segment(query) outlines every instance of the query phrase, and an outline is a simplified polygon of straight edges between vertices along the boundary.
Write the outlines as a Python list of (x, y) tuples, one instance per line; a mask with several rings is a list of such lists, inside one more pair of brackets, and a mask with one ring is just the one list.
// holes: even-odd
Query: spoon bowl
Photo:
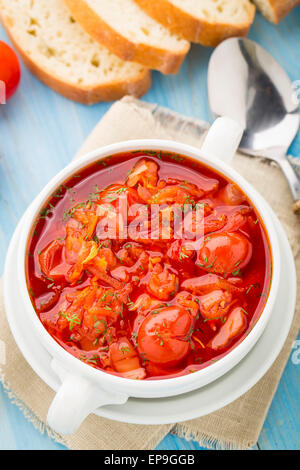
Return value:
[(245, 154), (267, 158), (276, 161), (282, 169), (288, 181), (295, 202), (294, 209), (300, 210), (300, 179), (286, 158), (286, 154), (299, 129), (300, 121), (299, 105), (294, 93), (293, 84), (284, 70), (266, 50), (252, 40), (241, 38), (233, 38), (225, 41), (216, 48), (211, 57), (208, 69), (208, 96), (210, 108), (215, 117), (228, 116), (241, 124), (245, 130), (240, 145), (239, 150)]

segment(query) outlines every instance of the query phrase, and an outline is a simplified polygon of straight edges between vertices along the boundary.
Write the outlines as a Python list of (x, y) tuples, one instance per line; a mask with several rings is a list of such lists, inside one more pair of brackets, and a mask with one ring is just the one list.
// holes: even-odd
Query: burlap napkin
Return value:
[[(24, 412), (30, 421), (42, 431), (46, 431), (54, 438), (72, 449), (105, 449), (110, 450), (153, 449), (167, 433), (171, 431), (187, 438), (196, 440), (203, 446), (215, 445), (219, 448), (229, 448), (240, 449), (251, 448), (257, 441), (259, 434), (300, 326), (300, 312), (298, 299), (294, 321), (288, 338), (282, 351), (273, 366), (255, 386), (238, 400), (218, 411), (204, 417), (176, 425), (147, 426), (118, 423), (90, 415), (75, 435), (65, 437), (59, 436), (46, 426), (45, 421), (48, 408), (53, 398), (54, 394), (33, 371), (23, 358), (10, 332), (2, 305), (0, 309), (0, 339), (5, 343), (6, 357), (2, 354), (1, 378), (5, 388), (13, 400)], [(166, 109), (127, 97), (113, 105), (96, 127), (76, 156), (78, 156), (98, 147), (118, 141), (139, 138), (158, 138), (175, 140), (191, 144), (197, 147), (201, 147), (201, 141), (208, 127), (206, 123), (181, 116)], [(237, 155), (234, 161), (234, 167), (242, 174), (259, 190), (276, 212), (286, 231), (294, 253), (298, 274), (300, 271), (300, 260), (299, 219), (291, 212), (292, 201), (287, 184), (279, 169), (260, 160)], [(1, 340), (0, 342), (0, 363), (1, 361)]]

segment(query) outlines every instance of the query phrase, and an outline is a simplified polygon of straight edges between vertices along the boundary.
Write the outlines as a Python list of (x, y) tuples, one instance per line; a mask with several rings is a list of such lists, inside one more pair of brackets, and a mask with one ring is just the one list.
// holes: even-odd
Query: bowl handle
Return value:
[(228, 164), (230, 164), (239, 146), (244, 130), (242, 126), (231, 118), (225, 117), (221, 117), (216, 119), (210, 128), (207, 134), (201, 149), (203, 153), (212, 158), (217, 158)]
[(102, 389), (83, 377), (73, 375), (64, 371), (54, 358), (51, 365), (61, 378), (63, 374), (62, 384), (50, 406), (47, 417), (47, 423), (53, 430), (61, 434), (72, 434), (77, 431), (80, 426), (87, 416), (94, 411), (100, 406), (117, 404), (118, 405), (124, 404), (129, 399), (127, 394), (109, 392)]

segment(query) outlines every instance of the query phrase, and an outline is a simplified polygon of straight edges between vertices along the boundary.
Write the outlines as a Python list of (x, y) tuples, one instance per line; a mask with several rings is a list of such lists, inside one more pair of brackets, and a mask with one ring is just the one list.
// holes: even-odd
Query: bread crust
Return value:
[(185, 11), (165, 0), (154, 1), (152, 0), (134, 0), (143, 10), (173, 32), (192, 42), (200, 43), (205, 46), (209, 46), (214, 47), (227, 38), (237, 36), (246, 36), (250, 28), (255, 16), (255, 6), (251, 4), (249, 10), (249, 22), (238, 25), (234, 25), (227, 23), (213, 23), (200, 19), (196, 18)]
[(98, 15), (90, 8), (84, 0), (64, 0), (72, 15), (75, 19), (83, 28), (87, 33), (117, 56), (124, 60), (137, 62), (149, 68), (158, 70), (165, 74), (173, 74), (177, 73), (190, 47), (188, 43), (182, 51), (178, 52), (171, 52), (163, 48), (150, 46), (142, 43), (137, 44), (133, 42), (121, 35), (109, 25)]
[(268, 0), (271, 7), (273, 11), (274, 18), (274, 22), (277, 24), (293, 9), (297, 6), (300, 5), (300, 0)]
[(143, 70), (133, 78), (129, 80), (115, 80), (109, 83), (92, 86), (77, 85), (73, 83), (62, 80), (59, 76), (43, 67), (23, 49), (22, 45), (16, 39), (11, 29), (11, 19), (2, 12), (0, 12), (0, 19), (12, 42), (22, 60), (32, 73), (40, 80), (55, 91), (69, 99), (85, 104), (90, 105), (102, 101), (112, 101), (117, 100), (126, 95), (132, 95), (136, 97), (140, 97), (148, 91), (151, 86), (151, 73), (148, 69)]

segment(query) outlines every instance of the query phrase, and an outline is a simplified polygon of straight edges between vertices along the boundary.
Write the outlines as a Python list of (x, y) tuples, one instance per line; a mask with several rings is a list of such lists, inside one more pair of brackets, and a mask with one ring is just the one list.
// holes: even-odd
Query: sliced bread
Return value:
[(118, 99), (127, 94), (140, 96), (148, 90), (151, 84), (150, 72), (141, 65), (122, 61), (90, 37), (72, 17), (62, 0), (0, 0), (0, 13), (2, 22), (18, 52), (31, 71), (42, 81), (56, 91), (69, 98), (83, 103), (90, 104), (100, 101), (109, 101)]
[(253, 0), (257, 7), (268, 20), (276, 24), (280, 22), (290, 11), (298, 5), (300, 5), (300, 0)]
[(124, 60), (137, 62), (149, 68), (158, 70), (164, 73), (176, 73), (189, 49), (190, 45), (187, 41), (178, 37), (148, 15), (132, 0), (65, 0), (71, 14), (91, 36), (97, 40), (115, 54)]
[(246, 36), (254, 19), (255, 13), (255, 6), (248, 0), (158, 0), (134, 0), (147, 13), (169, 29), (172, 33), (180, 35), (186, 39), (207, 46), (215, 46), (225, 39), (234, 36)]

